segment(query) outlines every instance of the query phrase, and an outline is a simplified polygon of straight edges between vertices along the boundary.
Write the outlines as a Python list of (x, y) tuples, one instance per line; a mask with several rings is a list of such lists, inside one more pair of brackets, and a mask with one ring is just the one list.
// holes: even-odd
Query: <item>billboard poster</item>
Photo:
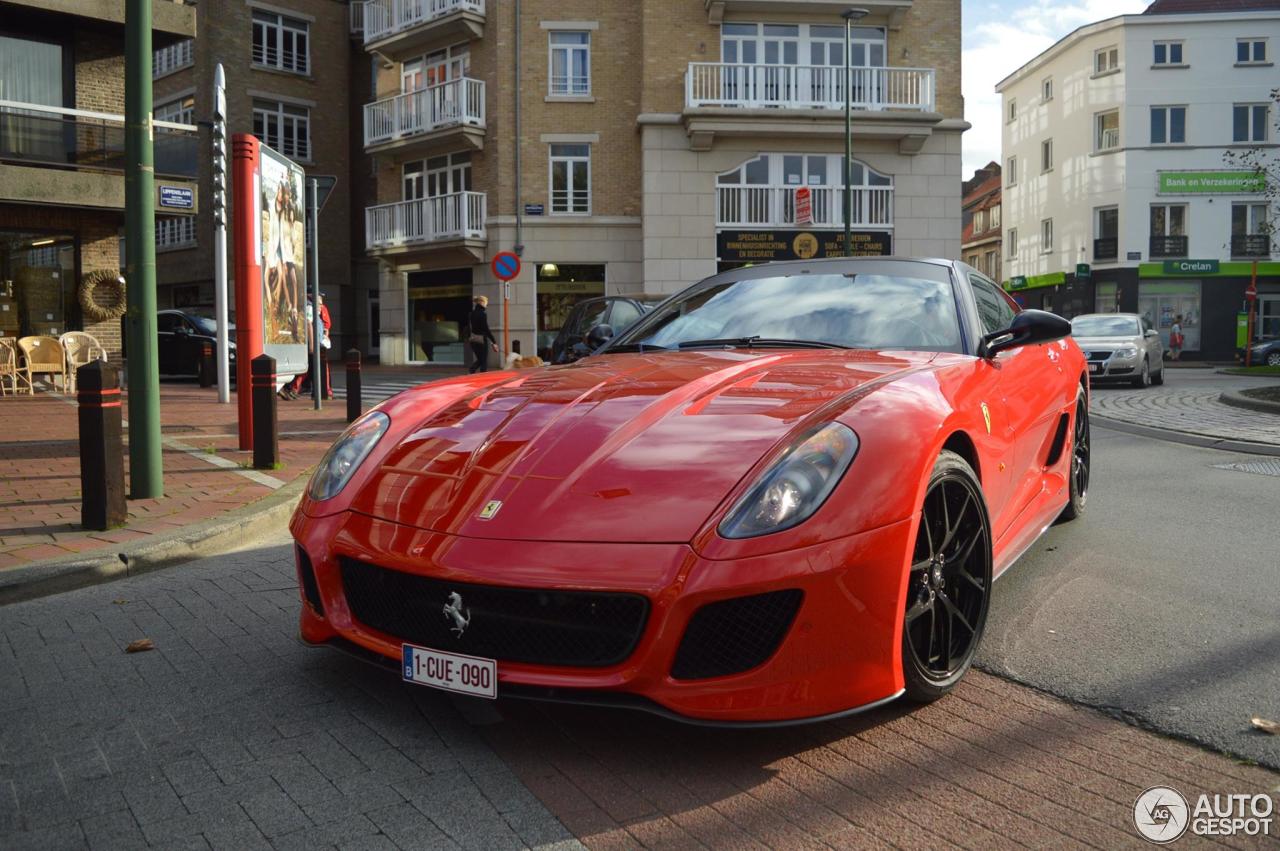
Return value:
[(302, 168), (263, 144), (260, 148), (259, 177), (257, 181), (259, 256), (261, 266), (264, 352), (276, 359), (277, 376), (289, 376), (308, 370), (308, 324), (306, 320), (306, 263), (305, 180)]

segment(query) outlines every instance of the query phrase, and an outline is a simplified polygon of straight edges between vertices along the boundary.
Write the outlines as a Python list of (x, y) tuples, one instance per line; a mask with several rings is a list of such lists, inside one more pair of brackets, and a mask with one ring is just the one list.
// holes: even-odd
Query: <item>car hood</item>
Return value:
[(461, 399), (396, 432), (405, 435), (382, 458), (351, 504), (352, 510), (423, 529), (475, 537), (542, 541), (688, 542), (746, 474), (808, 416), (848, 394), (905, 371), (926, 367), (936, 355), (823, 350), (745, 352), (737, 350), (594, 356), (573, 365), (512, 373), (510, 378)]

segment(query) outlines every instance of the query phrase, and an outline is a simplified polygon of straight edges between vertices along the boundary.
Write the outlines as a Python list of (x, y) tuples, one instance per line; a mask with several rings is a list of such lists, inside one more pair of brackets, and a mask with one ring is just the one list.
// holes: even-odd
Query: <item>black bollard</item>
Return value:
[(215, 382), (217, 369), (214, 354), (214, 344), (209, 341), (201, 341), (201, 350), (198, 368), (199, 387), (206, 388), (212, 386)]
[(103, 531), (123, 526), (127, 520), (122, 443), (122, 413), (118, 371), (102, 361), (95, 360), (78, 368), (76, 372), (81, 474), (81, 526), (86, 529)]
[(277, 424), (276, 360), (271, 356), (263, 354), (251, 359), (251, 374), (253, 414), (253, 469), (275, 469), (279, 458)]
[(346, 390), (347, 418), (348, 422), (352, 422), (358, 418), (362, 412), (361, 393), (361, 355), (359, 349), (353, 348), (346, 352)]

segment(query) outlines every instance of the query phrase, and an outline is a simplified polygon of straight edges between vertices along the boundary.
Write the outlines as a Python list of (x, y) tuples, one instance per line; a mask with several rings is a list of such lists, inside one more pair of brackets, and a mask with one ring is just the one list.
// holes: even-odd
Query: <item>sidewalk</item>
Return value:
[[(333, 440), (346, 428), (345, 377), (341, 364), (332, 365), (336, 399), (325, 402), (317, 413), (309, 396), (278, 404), (280, 470), (252, 471), (252, 453), (238, 450), (236, 396), (229, 405), (218, 405), (216, 388), (200, 388), (194, 381), (162, 380), (160, 395), (165, 495), (162, 499), (128, 500), (128, 521), (124, 528), (103, 532), (80, 529), (80, 477), (77, 410), (74, 398), (47, 389), (34, 395), (0, 397), (0, 571), (80, 555), (115, 552), (123, 545), (154, 539), (224, 515), (265, 498), (308, 475)], [(394, 391), (461, 372), (457, 369), (399, 368), (372, 366), (363, 371), (365, 411)], [(128, 429), (125, 425), (126, 490), (128, 486)], [(129, 397), (125, 392), (123, 409), (127, 425)]]

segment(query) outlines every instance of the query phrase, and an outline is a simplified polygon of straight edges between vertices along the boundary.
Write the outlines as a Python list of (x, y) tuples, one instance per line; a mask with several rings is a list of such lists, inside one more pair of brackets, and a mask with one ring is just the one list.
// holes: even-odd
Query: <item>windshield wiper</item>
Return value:
[(823, 341), (767, 338), (757, 335), (748, 337), (691, 340), (678, 343), (678, 349), (715, 346), (756, 348), (761, 347), (814, 348), (845, 349), (850, 347)]
[(659, 351), (668, 350), (669, 347), (651, 343), (639, 342), (622, 344), (614, 346), (609, 346), (598, 353), (603, 354), (615, 353), (632, 351), (642, 353), (648, 351)]

